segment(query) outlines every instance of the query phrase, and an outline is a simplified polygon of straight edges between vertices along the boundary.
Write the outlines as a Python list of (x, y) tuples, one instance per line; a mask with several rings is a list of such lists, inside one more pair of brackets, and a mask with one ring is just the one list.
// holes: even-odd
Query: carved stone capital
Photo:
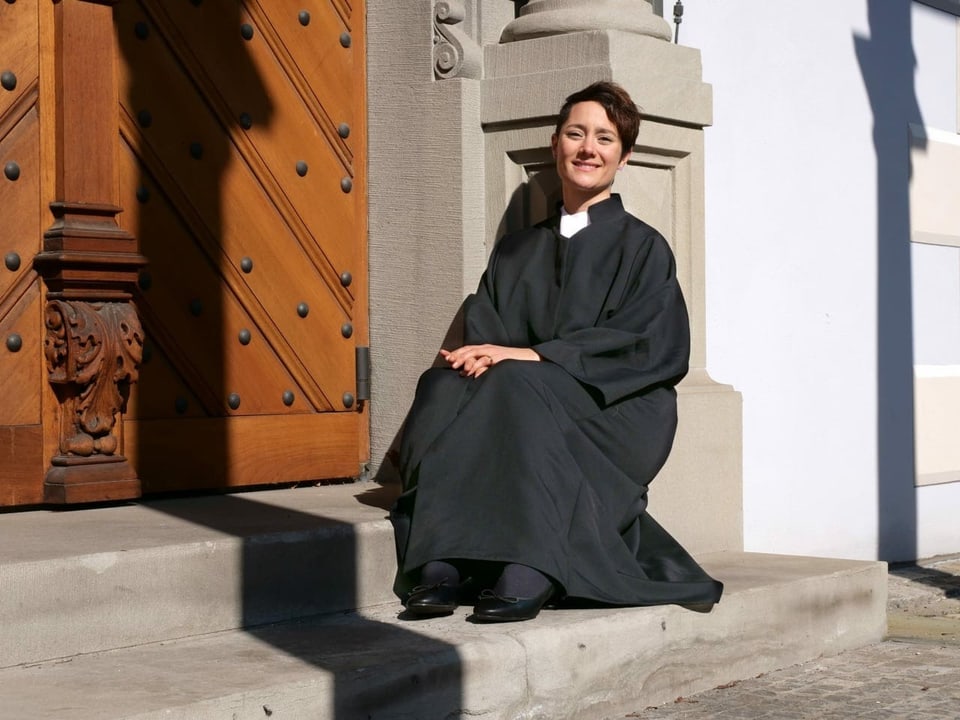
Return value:
[(463, 0), (437, 0), (434, 7), (434, 46), (433, 50), (434, 70), (436, 79), (447, 79), (457, 77), (479, 79), (482, 75), (482, 51), (478, 44), (460, 27), (466, 16), (466, 8)]
[(54, 386), (61, 404), (60, 453), (64, 456), (114, 456), (118, 446), (117, 436), (113, 433), (119, 414), (124, 410), (130, 383), (136, 382), (143, 349), (143, 332), (134, 307), (129, 303), (102, 302), (94, 303), (59, 300), (47, 302), (45, 310), (46, 333), (44, 347), (49, 382)]
[(670, 24), (654, 13), (651, 4), (642, 0), (530, 0), (521, 10), (519, 17), (505, 27), (501, 36), (501, 42), (511, 42), (525, 39), (584, 31), (607, 30), (617, 30), (655, 37), (669, 41), (672, 37)]

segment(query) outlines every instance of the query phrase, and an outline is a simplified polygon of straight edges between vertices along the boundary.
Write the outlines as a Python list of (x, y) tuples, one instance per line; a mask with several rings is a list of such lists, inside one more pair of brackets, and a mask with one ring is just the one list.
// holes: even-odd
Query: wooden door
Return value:
[(362, 0), (62, 0), (54, 3), (0, 1), (0, 205), (3, 215), (0, 279), (0, 375), (5, 380), (0, 412), (0, 505), (94, 501), (176, 490), (213, 489), (353, 477), (368, 457), (368, 425), (362, 379), (367, 338), (364, 16)]
[(125, 1), (115, 6), (119, 75), (119, 163), (120, 225), (139, 239), (140, 252), (148, 258), (135, 298), (146, 338), (139, 382), (132, 388), (124, 425), (125, 453), (134, 465), (145, 492), (252, 485), (355, 476), (368, 453), (366, 410), (357, 398), (357, 348), (366, 345), (366, 277), (365, 134), (363, 11), (359, 0), (159, 0)]
[(0, 197), (0, 254), (4, 258), (0, 270), (0, 375), (3, 387), (0, 403), (0, 505), (37, 503), (43, 500), (42, 480), (45, 468), (43, 448), (42, 401), (44, 386), (42, 362), (42, 283), (31, 261), (41, 248), (40, 124), (39, 119), (39, 16), (36, 2), (5, 3), (0, 3)]

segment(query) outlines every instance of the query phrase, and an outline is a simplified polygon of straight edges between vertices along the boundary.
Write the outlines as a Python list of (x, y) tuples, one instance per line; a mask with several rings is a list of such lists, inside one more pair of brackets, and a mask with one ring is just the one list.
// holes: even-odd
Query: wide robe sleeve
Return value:
[(553, 226), (544, 225), (514, 237), (507, 237), (496, 247), (477, 291), (465, 303), (465, 339), (467, 344), (487, 343), (532, 348), (545, 360), (557, 364), (582, 383), (595, 389), (607, 405), (656, 385), (674, 385), (687, 373), (689, 352), (689, 323), (686, 307), (676, 277), (674, 256), (664, 238), (648, 225), (621, 211), (616, 219), (597, 222), (570, 240), (560, 237)]

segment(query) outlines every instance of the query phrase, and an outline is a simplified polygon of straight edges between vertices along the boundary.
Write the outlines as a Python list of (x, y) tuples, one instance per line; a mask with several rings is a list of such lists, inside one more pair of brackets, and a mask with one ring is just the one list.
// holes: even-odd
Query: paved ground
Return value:
[(645, 720), (754, 720), (765, 719), (804, 720), (893, 719), (902, 720), (960, 720), (960, 556), (941, 557), (908, 566), (891, 566), (890, 572), (888, 612), (889, 636), (884, 642), (726, 686), (655, 708), (640, 709), (627, 717)]

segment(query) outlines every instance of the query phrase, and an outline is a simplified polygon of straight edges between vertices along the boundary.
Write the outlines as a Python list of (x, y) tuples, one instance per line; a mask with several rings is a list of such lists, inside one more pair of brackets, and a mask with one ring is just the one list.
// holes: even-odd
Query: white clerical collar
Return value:
[(568, 213), (565, 208), (561, 206), (560, 229), (560, 234), (564, 237), (569, 238), (590, 224), (590, 218), (587, 210), (572, 214)]

